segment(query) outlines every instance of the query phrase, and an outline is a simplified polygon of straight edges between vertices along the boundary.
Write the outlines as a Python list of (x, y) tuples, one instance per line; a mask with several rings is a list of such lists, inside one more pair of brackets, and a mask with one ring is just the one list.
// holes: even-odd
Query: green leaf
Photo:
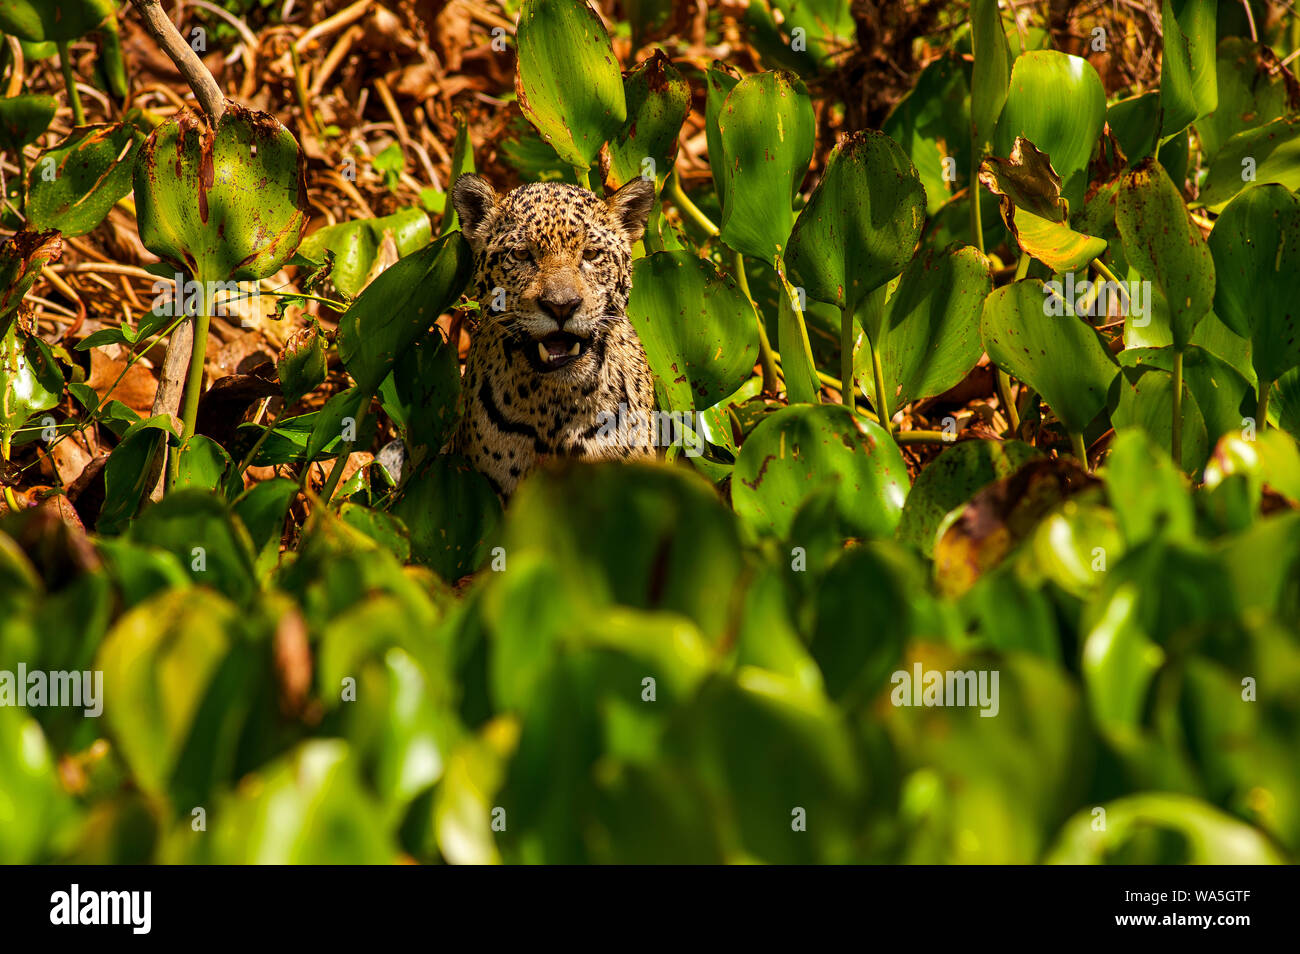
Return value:
[(1294, 283), (1300, 271), (1300, 200), (1283, 186), (1271, 184), (1244, 191), (1223, 210), (1208, 240), (1215, 267), (1216, 283), (1214, 302), (1215, 313), (1235, 332), (1252, 340), (1252, 360), (1260, 382), (1271, 383), (1300, 364), (1300, 308), (1296, 300)]
[(57, 110), (57, 100), (52, 96), (41, 94), (29, 94), (0, 99), (0, 149), (11, 153), (20, 151), (23, 147), (36, 141), (47, 129)]
[[(634, 608), (675, 613), (694, 621), (706, 640), (715, 647), (725, 638), (735, 606), (729, 602), (744, 568), (735, 521), (706, 480), (686, 470), (662, 465), (608, 463), (575, 464), (554, 472), (544, 471), (523, 482), (511, 503), (504, 532), (503, 552), (511, 562), (527, 553), (570, 571), (563, 574), (569, 600), (596, 608), (615, 603)], [(558, 525), (553, 516), (560, 511), (571, 517)]]
[[(794, 281), (803, 283), (809, 296), (853, 312), (867, 295), (900, 273), (912, 257), (925, 215), (925, 193), (916, 170), (897, 143), (882, 133), (867, 130), (850, 135), (832, 151), (825, 174), (799, 216), (790, 235), (785, 260)], [(878, 340), (879, 329), (867, 328), (871, 340)]]
[(172, 775), (196, 721), (204, 697), (211, 686), (238, 630), (238, 610), (218, 594), (201, 588), (169, 590), (131, 610), (118, 620), (102, 642), (94, 668), (103, 672), (105, 702), (104, 715), (119, 750), (137, 784), (151, 795), (162, 796), (168, 789)]
[[(366, 446), (372, 438), (375, 424), (373, 416), (367, 413), (365, 420), (361, 422), (361, 429), (356, 428), (364, 406), (368, 408), (369, 396), (355, 386), (333, 395), (313, 418), (310, 436), (306, 443), (304, 457), (305, 461), (315, 461), (331, 447), (333, 456), (341, 455), (349, 445)], [(343, 433), (349, 429), (355, 432), (355, 440), (346, 440)]]
[(236, 465), (225, 448), (213, 440), (202, 435), (194, 435), (178, 451), (178, 468), (175, 487), (192, 487), (217, 493), (232, 500), (243, 491), (243, 483), (236, 471)]
[(27, 207), (29, 227), (37, 229), (56, 228), (69, 237), (85, 234), (100, 224), (116, 202), (131, 191), (133, 164), (143, 138), (133, 126), (118, 123), (78, 127), (60, 144), (40, 154), (31, 173)]
[[(690, 86), (660, 49), (655, 51), (651, 58), (637, 65), (624, 79), (628, 118), (622, 129), (612, 136), (609, 143), (610, 171), (609, 179), (615, 188), (620, 188), (635, 177), (652, 175), (658, 187), (662, 187), (673, 166), (677, 154), (678, 136), (690, 110), (691, 98)], [(647, 160), (653, 164), (647, 168)]]
[(62, 396), (64, 378), (49, 348), (39, 337), (21, 332), (14, 323), (0, 339), (0, 443), (7, 457), (9, 442), (14, 432), (25, 424), (34, 414), (57, 406)]
[(1214, 260), (1197, 227), (1191, 220), (1178, 189), (1160, 164), (1149, 160), (1124, 176), (1116, 201), (1116, 222), (1128, 259), (1166, 301), (1173, 343), (1177, 351), (1186, 349), (1196, 325), (1212, 308), (1215, 294), (1215, 267)]
[(25, 865), (51, 860), (51, 843), (65, 823), (72, 820), (74, 808), (72, 800), (60, 782), (55, 757), (38, 721), (13, 705), (0, 706), (0, 799), (15, 816), (23, 818), (23, 824), (8, 824), (0, 827), (0, 865)]
[(919, 474), (907, 498), (896, 532), (897, 539), (914, 546), (927, 556), (932, 556), (938, 529), (948, 513), (971, 499), (977, 491), (999, 479), (1008, 476), (1039, 452), (1031, 446), (1018, 441), (971, 440), (958, 443), (945, 450)]
[(731, 484), (735, 511), (756, 530), (786, 539), (800, 504), (825, 484), (833, 487), (834, 511), (848, 535), (869, 538), (889, 536), (898, 524), (909, 487), (907, 471), (897, 446), (884, 429), (838, 405), (794, 405), (767, 416), (742, 445)]
[(452, 583), (479, 568), (487, 557), (491, 540), (502, 518), (500, 505), (487, 480), (458, 458), (438, 456), (404, 483), (402, 496), (392, 508), (392, 513), (403, 521), (409, 529), (412, 559), (429, 567), (445, 580)]
[(131, 525), (128, 535), (131, 540), (170, 551), (186, 567), (195, 583), (212, 587), (240, 606), (246, 606), (257, 592), (252, 543), (242, 525), (235, 521), (226, 503), (210, 493), (194, 488), (177, 488), (160, 501), (145, 508)]
[(1012, 66), (1012, 58), (1005, 36), (997, 0), (972, 0), (970, 17), (974, 62), (971, 81), (971, 132), (975, 158), (981, 158), (992, 149), (996, 124), (1007, 100)]
[(277, 477), (270, 480), (255, 483), (232, 503), (232, 511), (242, 524), (250, 538), (256, 557), (257, 570), (262, 574), (275, 566), (279, 556), (279, 547), (282, 539), (285, 516), (299, 489), (297, 482), (284, 478)]
[(1216, 32), (1217, 0), (1162, 0), (1163, 51), (1160, 86), (1162, 111), (1161, 134), (1162, 143), (1201, 117), (1217, 109), (1218, 91), (1216, 79)]
[(1300, 110), (1300, 86), (1288, 81), (1289, 76), (1269, 47), (1243, 37), (1227, 36), (1219, 42), (1216, 60), (1216, 76), (1218, 95), (1216, 108), (1196, 120), (1196, 130), (1205, 163), (1211, 162), (1225, 143), (1233, 136)]
[(1168, 452), (1140, 428), (1118, 430), (1102, 471), (1110, 503), (1115, 512), (1126, 541), (1131, 547), (1161, 533), (1171, 539), (1189, 539), (1194, 536), (1195, 514), (1186, 478), (1174, 466)]
[(1129, 168), (1156, 154), (1159, 146), (1160, 91), (1153, 91), (1115, 102), (1108, 107), (1106, 121), (1124, 153)]
[(1219, 212), (1238, 192), (1267, 183), (1277, 183), (1292, 191), (1300, 189), (1300, 115), (1291, 115), (1235, 135), (1227, 141), (1211, 163), (1196, 204), (1203, 206), (1210, 212)]
[(981, 319), (981, 335), (987, 352), (994, 363), (1038, 391), (1070, 432), (1082, 432), (1106, 403), (1107, 390), (1116, 372), (1116, 365), (1095, 330), (1076, 317), (1049, 313), (1051, 299), (1042, 281), (1026, 279), (993, 291), (985, 301)]
[(361, 756), (340, 739), (312, 739), (303, 742), (282, 757), (258, 767), (245, 784), (223, 797), (214, 813), (214, 827), (198, 860), (220, 864), (338, 864), (363, 865), (392, 863), (399, 857), (379, 805), (361, 779)]
[(270, 115), (229, 102), (214, 134), (205, 120), (187, 111), (157, 126), (137, 156), (133, 182), (140, 237), (147, 249), (202, 282), (258, 280), (272, 275), (288, 261), (298, 244), (309, 213), (304, 177), (305, 159), (292, 134)]
[(349, 299), (356, 297), (371, 278), (385, 237), (390, 235), (400, 259), (430, 244), (432, 234), (429, 216), (419, 207), (407, 207), (387, 216), (340, 223), (317, 230), (303, 239), (297, 250), (297, 257), (316, 266), (325, 264), (327, 250), (335, 256), (330, 278), (340, 293)]
[(64, 42), (76, 39), (90, 32), (106, 18), (114, 13), (113, 0), (5, 0), (0, 5), (0, 31), (14, 35), (23, 41), (34, 42), (54, 41)]
[[(726, 98), (740, 81), (740, 75), (725, 62), (715, 60), (705, 75), (706, 89), (706, 101), (705, 120), (707, 153), (709, 157), (722, 157), (724, 153), (723, 141), (719, 126), (719, 120)], [(724, 162), (710, 162), (711, 173), (719, 206), (726, 207), (726, 187), (728, 179)]]
[(932, 215), (970, 180), (970, 132), (969, 91), (966, 75), (955, 55), (936, 59), (924, 68), (910, 91), (894, 107), (881, 127), (883, 132), (898, 143), (918, 171), (927, 199), (927, 214)]
[(105, 499), (96, 524), (97, 531), (101, 534), (109, 535), (121, 532), (126, 529), (139, 507), (151, 472), (151, 464), (163, 441), (176, 438), (170, 416), (160, 415), (130, 424), (104, 465)]
[(1051, 165), (1060, 176), (1062, 193), (1071, 211), (1081, 210), (1088, 179), (1088, 166), (1106, 120), (1106, 94), (1096, 70), (1085, 59), (1050, 50), (1027, 52), (1016, 59), (1011, 72), (1009, 92), (996, 129), (996, 149), (999, 155), (1009, 155), (1017, 139), (1023, 136), (1051, 158)]
[(1140, 793), (1105, 803), (1106, 828), (1098, 832), (1093, 808), (1084, 810), (1069, 820), (1045, 861), (1052, 864), (1222, 865), (1286, 864), (1286, 860), (1261, 831), (1189, 795), (1170, 793)]
[[(1172, 372), (1150, 365), (1137, 368), (1124, 368), (1114, 383), (1116, 395), (1111, 416), (1115, 428), (1133, 427), (1142, 429), (1161, 447), (1172, 447), (1173, 419), (1172, 412), (1173, 390)], [(1205, 421), (1198, 405), (1191, 395), (1185, 375), (1183, 386), (1182, 421), (1183, 425), (1181, 466), (1184, 472), (1193, 473), (1202, 466), (1209, 449)]]
[(518, 72), (516, 87), (520, 109), (547, 142), (569, 165), (587, 169), (605, 142), (616, 134), (628, 116), (621, 72), (608, 35), (598, 15), (585, 0), (525, 0), (517, 26)]
[(670, 403), (667, 409), (685, 411), (708, 408), (735, 391), (751, 374), (758, 354), (757, 315), (751, 302), (731, 279), (722, 277), (707, 260), (687, 251), (656, 253), (635, 262), (627, 313), (647, 353), (648, 361)]
[(792, 203), (806, 173), (814, 144), (815, 120), (809, 93), (797, 76), (781, 71), (752, 75), (738, 82), (728, 95), (718, 115), (725, 185), (720, 238), (731, 248), (770, 263), (785, 249), (795, 220)]
[(385, 411), (400, 430), (408, 447), (441, 448), (450, 437), (458, 419), (458, 402), (461, 386), (461, 377), (457, 348), (443, 340), (441, 329), (436, 329), (418, 339), (398, 356), (393, 372), (384, 382), (379, 391), (379, 397)]
[[(979, 328), (981, 309), (992, 285), (988, 260), (972, 246), (959, 246), (939, 252), (927, 249), (909, 262), (887, 304), (879, 349), (889, 407), (895, 407), (943, 393), (960, 382), (978, 361), (983, 349)], [(854, 373), (867, 381), (871, 370), (867, 367)], [(865, 365), (870, 359), (868, 349), (859, 352)]]
[(372, 395), (392, 369), (397, 358), (421, 335), (425, 333), (443, 311), (456, 301), (470, 279), (472, 259), (468, 245), (458, 232), (438, 239), (428, 246), (396, 263), (371, 282), (340, 319), (336, 342), (340, 358), (362, 392)]

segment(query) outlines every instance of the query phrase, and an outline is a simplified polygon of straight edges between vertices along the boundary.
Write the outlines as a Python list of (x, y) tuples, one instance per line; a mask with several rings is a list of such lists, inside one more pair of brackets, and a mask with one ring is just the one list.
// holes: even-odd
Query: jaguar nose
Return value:
[(581, 297), (569, 291), (562, 291), (553, 293), (548, 292), (538, 299), (538, 303), (541, 309), (555, 319), (562, 328), (567, 319), (573, 314), (582, 300)]

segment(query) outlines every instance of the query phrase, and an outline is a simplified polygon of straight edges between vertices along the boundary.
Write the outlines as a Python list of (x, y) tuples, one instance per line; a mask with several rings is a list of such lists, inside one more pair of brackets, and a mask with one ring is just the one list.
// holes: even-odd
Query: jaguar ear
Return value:
[(642, 238), (655, 196), (655, 180), (636, 177), (631, 180), (607, 199), (606, 203), (613, 217), (625, 234), (630, 244)]
[(451, 200), (459, 219), (461, 229), (471, 246), (478, 249), (482, 236), (482, 228), (499, 201), (497, 194), (489, 182), (479, 175), (467, 173), (458, 177), (451, 191)]

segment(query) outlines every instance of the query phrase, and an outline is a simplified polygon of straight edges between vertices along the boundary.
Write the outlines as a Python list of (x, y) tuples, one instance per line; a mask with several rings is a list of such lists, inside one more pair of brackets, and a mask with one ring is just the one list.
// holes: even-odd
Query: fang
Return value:
[(571, 356), (577, 356), (580, 352), (580, 342), (575, 341), (567, 353)]
[(548, 363), (550, 360), (550, 355), (544, 343), (539, 342), (538, 344), (539, 352), (541, 359), (544, 363)]

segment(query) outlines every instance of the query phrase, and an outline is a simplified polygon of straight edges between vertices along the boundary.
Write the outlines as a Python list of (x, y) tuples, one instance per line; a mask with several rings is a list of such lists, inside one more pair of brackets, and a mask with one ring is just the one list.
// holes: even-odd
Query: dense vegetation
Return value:
[[(179, 35), (204, 64), (185, 84), (141, 23), (153, 0), (5, 0), (0, 286), (0, 862), (487, 862), (492, 861), (1280, 862), (1300, 859), (1300, 318), (1300, 87), (1284, 62), (1300, 45), (1300, 22), (1286, 2), (1041, 3), (766, 0), (717, 4), (567, 1), (184, 4)], [(683, 412), (689, 428), (656, 465), (554, 463), (503, 508), (480, 475), (439, 451), (455, 425), (461, 366), (481, 303), (466, 297), (471, 265), (446, 190), (467, 169), (507, 184), (553, 178), (609, 190), (646, 175), (660, 192), (636, 263), (629, 315), (648, 350), (661, 409)], [(5, 702), (4, 673), (102, 672), (102, 711)], [(931, 705), (927, 672), (997, 675), (981, 704)]]

